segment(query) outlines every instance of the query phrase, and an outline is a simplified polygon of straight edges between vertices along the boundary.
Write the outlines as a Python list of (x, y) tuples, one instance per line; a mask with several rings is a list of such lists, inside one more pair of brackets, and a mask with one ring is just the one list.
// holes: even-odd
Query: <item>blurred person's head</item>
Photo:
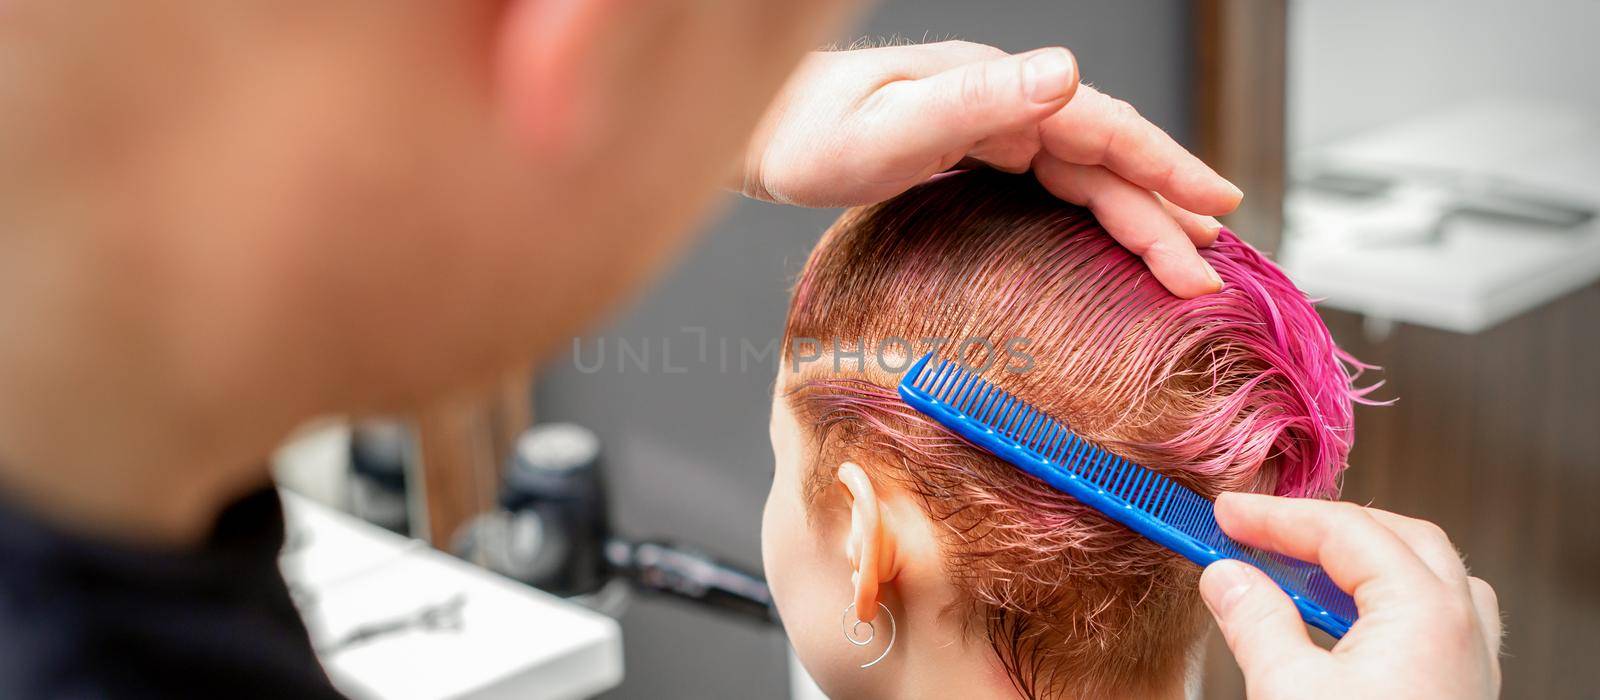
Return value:
[[(75, 409), (85, 422), (123, 422), (140, 435), (180, 429), (218, 444), (233, 443), (239, 430), (279, 433), (306, 411), (390, 409), (534, 359), (646, 278), (705, 210), (765, 106), (802, 54), (827, 37), (847, 2), (701, 2), (689, 0), (274, 0), (240, 1), (4, 0), (0, 7), (0, 315), (10, 339), (0, 342), (0, 386), (43, 416)], [(2, 436), (6, 458), (28, 464), (31, 444), (74, 440), (72, 428), (53, 422)], [(121, 443), (107, 459), (137, 455), (138, 445)]]
[[(994, 689), (1033, 696), (1136, 697), (1182, 692), (1204, 629), (1197, 567), (958, 438), (901, 402), (894, 390), (899, 373), (935, 338), (948, 342), (942, 357), (960, 356), (1002, 387), (1070, 425), (1077, 433), (1213, 498), (1222, 489), (1317, 497), (1334, 493), (1353, 437), (1351, 367), (1302, 293), (1254, 249), (1228, 233), (1203, 254), (1225, 281), (1224, 291), (1188, 301), (1172, 296), (1084, 210), (1056, 200), (1029, 177), (973, 171), (949, 176), (877, 206), (849, 212), (823, 237), (800, 276), (787, 320), (784, 361), (775, 392), (771, 425), (777, 468), (765, 515), (763, 545), (767, 572), (787, 630), (802, 661), (831, 696), (888, 696), (944, 689), (951, 698)], [(878, 610), (875, 645), (860, 650), (841, 638), (862, 608), (875, 609), (877, 600), (894, 612), (898, 636), (888, 657), (869, 670), (857, 667), (882, 653), (889, 625)]]

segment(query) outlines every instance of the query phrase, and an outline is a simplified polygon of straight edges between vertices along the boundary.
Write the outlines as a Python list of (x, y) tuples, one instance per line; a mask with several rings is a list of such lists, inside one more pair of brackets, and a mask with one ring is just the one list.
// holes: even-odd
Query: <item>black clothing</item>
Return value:
[(9, 503), (0, 503), (0, 698), (82, 698), (208, 697), (340, 698), (320, 667), (276, 562), (285, 537), (283, 510), (276, 492), (268, 487), (245, 498), (222, 512), (208, 541), (192, 550), (146, 548), (96, 540), (59, 530)]

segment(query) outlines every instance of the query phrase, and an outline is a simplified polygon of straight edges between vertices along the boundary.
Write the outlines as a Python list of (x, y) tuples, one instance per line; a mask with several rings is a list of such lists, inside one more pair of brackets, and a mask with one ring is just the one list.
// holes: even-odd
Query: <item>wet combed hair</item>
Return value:
[[(804, 480), (806, 502), (815, 505), (835, 481), (833, 466), (848, 457), (862, 463), (872, 477), (908, 489), (940, 527), (946, 571), (963, 599), (955, 611), (971, 634), (988, 641), (1019, 691), (1028, 696), (1138, 694), (1179, 680), (1204, 629), (1195, 566), (967, 443), (903, 404), (894, 391), (895, 375), (878, 369), (880, 350), (892, 371), (909, 364), (903, 339), (984, 339), (989, 344), (966, 343), (968, 363), (994, 366), (984, 376), (1127, 459), (1152, 468), (1210, 497), (1228, 489), (1311, 497), (1335, 494), (1351, 443), (1352, 404), (1365, 394), (1352, 385), (1362, 366), (1337, 348), (1307, 298), (1270, 261), (1228, 232), (1202, 254), (1225, 280), (1223, 292), (1185, 301), (1171, 295), (1083, 209), (1056, 200), (1030, 176), (977, 171), (946, 176), (884, 203), (846, 213), (815, 248), (795, 289), (786, 327), (785, 363), (796, 362), (795, 343), (814, 338), (825, 349), (864, 350), (865, 359), (810, 361), (780, 389), (807, 432), (812, 466)], [(1019, 348), (1034, 364), (1024, 373), (1003, 352)]]

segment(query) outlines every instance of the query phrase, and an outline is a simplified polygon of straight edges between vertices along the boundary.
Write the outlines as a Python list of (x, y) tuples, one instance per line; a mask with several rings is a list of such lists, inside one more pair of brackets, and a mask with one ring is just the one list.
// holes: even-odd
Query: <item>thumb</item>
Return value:
[(1289, 668), (1291, 661), (1308, 654), (1321, 653), (1321, 649), (1313, 645), (1292, 602), (1263, 572), (1238, 560), (1224, 559), (1207, 566), (1200, 580), (1201, 594), (1221, 629), (1227, 645), (1231, 649), (1247, 680), (1259, 685), (1273, 669)]
[(940, 156), (964, 151), (983, 139), (1037, 125), (1065, 105), (1078, 88), (1078, 69), (1073, 55), (1064, 48), (1052, 47), (1012, 56), (963, 64), (920, 79), (893, 82), (881, 89), (875, 113), (868, 116), (875, 127), (872, 142), (892, 145), (886, 157), (893, 159), (896, 155), (916, 162), (913, 168), (920, 168)]

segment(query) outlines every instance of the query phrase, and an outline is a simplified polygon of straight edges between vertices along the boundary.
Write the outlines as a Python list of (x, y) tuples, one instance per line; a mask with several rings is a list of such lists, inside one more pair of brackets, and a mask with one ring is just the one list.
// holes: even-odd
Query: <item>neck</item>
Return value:
[[(992, 649), (986, 643), (980, 648), (958, 644), (950, 644), (936, 649), (920, 649), (914, 654), (915, 661), (907, 664), (898, 689), (892, 696), (902, 698), (945, 697), (980, 698), (1011, 700), (1023, 697), (1001, 666)], [(1191, 696), (1185, 678), (1175, 678), (1160, 684), (1118, 692), (1088, 694), (1069, 687), (1063, 689), (1060, 697), (1077, 698), (1116, 698), (1160, 700), (1183, 700)], [(1036, 693), (1043, 697), (1057, 697), (1041, 687)]]
[[(206, 536), (218, 510), (242, 493), (270, 482), (265, 456), (293, 424), (259, 413), (243, 425), (225, 422), (248, 408), (249, 395), (237, 399), (241, 406), (217, 407), (212, 412), (186, 402), (181, 382), (163, 385), (166, 374), (148, 365), (120, 362), (108, 367), (67, 348), (56, 354), (53, 342), (36, 345), (24, 330), (0, 349), (0, 501), (10, 502), (61, 527), (96, 536), (167, 545), (189, 545)], [(0, 326), (15, 330), (20, 327), (0, 319)], [(126, 347), (107, 342), (99, 347)]]
[[(905, 608), (903, 626), (894, 651), (885, 661), (893, 675), (888, 685), (875, 688), (873, 693), (895, 698), (951, 697), (1013, 700), (1022, 697), (988, 640), (975, 638), (950, 610), (950, 591), (941, 585), (901, 595), (897, 589), (890, 607)], [(1051, 697), (1086, 698), (1181, 700), (1190, 696), (1190, 680), (1199, 676), (1201, 657), (1193, 653), (1183, 675), (1160, 681), (1148, 681), (1139, 688), (1089, 692), (1070, 686), (1059, 688), (1037, 688), (1035, 694)]]
[(15, 309), (0, 310), (0, 326), (16, 333), (12, 341), (0, 344), (0, 501), (9, 502), (64, 529), (96, 536), (151, 544), (180, 546), (195, 543), (207, 534), (219, 509), (245, 492), (269, 482), (265, 457), (292, 423), (258, 415), (258, 422), (231, 426), (226, 419), (248, 408), (249, 396), (240, 396), (237, 407), (206, 407), (187, 403), (182, 383), (157, 366), (92, 355), (115, 355), (120, 348), (138, 356), (137, 349), (104, 338), (88, 343), (61, 344), (44, 329), (11, 323)]
[[(6, 206), (0, 239), (0, 354), (0, 499), (66, 529), (141, 542), (178, 545), (195, 542), (207, 534), (218, 510), (241, 493), (269, 482), (264, 460), (278, 439), (292, 428), (299, 413), (283, 402), (272, 406), (258, 393), (195, 369), (206, 364), (162, 331), (170, 321), (152, 313), (147, 305), (130, 302), (128, 274), (137, 267), (131, 242), (119, 250), (88, 250), (88, 246), (141, 237), (83, 236), (81, 228), (42, 216), (21, 217), (22, 208)], [(155, 279), (132, 280), (132, 285), (155, 284)]]

